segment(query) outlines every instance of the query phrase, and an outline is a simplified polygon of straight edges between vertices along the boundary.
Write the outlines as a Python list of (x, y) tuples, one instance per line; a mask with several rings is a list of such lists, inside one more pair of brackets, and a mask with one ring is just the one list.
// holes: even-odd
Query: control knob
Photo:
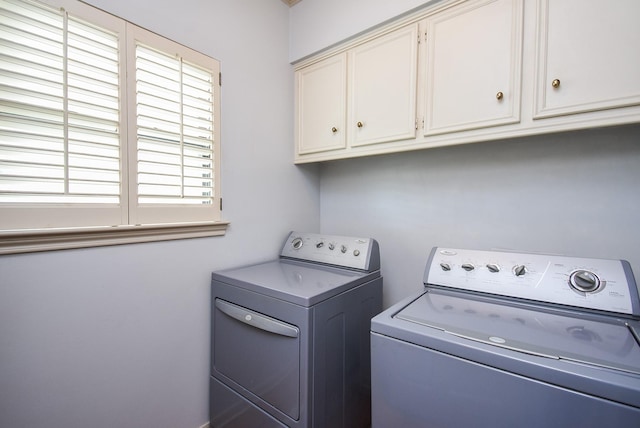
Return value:
[(597, 275), (587, 270), (577, 270), (570, 274), (569, 282), (570, 286), (578, 291), (583, 292), (594, 292), (599, 288), (601, 284), (600, 280)]
[(486, 265), (487, 269), (492, 273), (497, 273), (501, 270), (500, 269), (499, 265), (492, 263)]
[(523, 276), (527, 273), (527, 270), (525, 265), (517, 265), (513, 267), (513, 271), (514, 275), (518, 277)]
[(443, 271), (450, 271), (451, 269), (451, 268), (450, 264), (446, 263), (442, 262), (444, 263), (440, 263), (440, 266)]
[(299, 249), (303, 246), (303, 242), (302, 238), (298, 237), (294, 239), (293, 239), (291, 244), (294, 249)]
[(463, 263), (461, 267), (468, 272), (474, 270), (475, 266), (473, 264), (467, 263)]
[(341, 245), (340, 251), (343, 253), (346, 253), (347, 251), (347, 247), (345, 245)]

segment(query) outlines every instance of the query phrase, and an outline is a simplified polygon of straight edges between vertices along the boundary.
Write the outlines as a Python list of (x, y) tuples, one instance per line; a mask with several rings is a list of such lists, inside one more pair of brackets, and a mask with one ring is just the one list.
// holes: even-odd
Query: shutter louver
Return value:
[(0, 0), (0, 74), (2, 78), (0, 99), (3, 107), (0, 113), (0, 203), (67, 204), (72, 203), (93, 204), (119, 204), (121, 189), (120, 144), (119, 57), (117, 35), (67, 15), (65, 12), (38, 4), (11, 0)]
[(211, 205), (214, 197), (213, 96), (213, 77), (211, 72), (191, 64), (178, 57), (170, 56), (137, 43), (136, 48), (136, 92), (138, 155), (138, 204)]

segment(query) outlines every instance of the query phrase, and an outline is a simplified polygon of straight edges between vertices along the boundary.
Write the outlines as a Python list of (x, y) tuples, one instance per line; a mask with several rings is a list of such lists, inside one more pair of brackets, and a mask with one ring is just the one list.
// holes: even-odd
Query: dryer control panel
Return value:
[(640, 303), (636, 284), (629, 263), (623, 260), (592, 259), (554, 255), (532, 254), (447, 248), (436, 247), (432, 250), (424, 275), (425, 286), (441, 286), (576, 307), (640, 316)]
[(374, 239), (310, 233), (294, 232), (290, 233), (284, 245), (280, 255), (281, 257), (350, 268), (370, 272), (380, 269), (380, 256), (378, 243)]

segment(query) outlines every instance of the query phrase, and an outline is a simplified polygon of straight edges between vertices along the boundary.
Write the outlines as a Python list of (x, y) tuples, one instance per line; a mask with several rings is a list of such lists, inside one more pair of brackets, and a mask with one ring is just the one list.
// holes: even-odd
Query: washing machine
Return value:
[(382, 311), (382, 283), (379, 246), (375, 239), (292, 232), (285, 241), (278, 260), (219, 271), (212, 273), (211, 366), (210, 389), (210, 422), (212, 427), (369, 427), (371, 418), (370, 359), (370, 318)]
[(373, 318), (371, 326), (372, 364), (372, 424), (373, 428), (394, 427), (546, 427), (640, 427), (640, 304), (637, 287), (629, 263), (622, 261), (496, 251), (485, 251), (435, 247), (429, 257), (420, 291)]

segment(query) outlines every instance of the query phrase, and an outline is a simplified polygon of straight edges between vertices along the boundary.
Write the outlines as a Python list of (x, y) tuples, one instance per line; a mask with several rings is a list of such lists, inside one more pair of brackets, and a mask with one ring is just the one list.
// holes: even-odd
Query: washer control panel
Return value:
[(378, 243), (374, 239), (309, 233), (294, 232), (289, 234), (281, 252), (281, 257), (351, 268), (371, 272), (380, 269), (380, 259)]
[(640, 316), (640, 304), (637, 287), (629, 263), (623, 260), (592, 259), (563, 256), (445, 248), (437, 247), (433, 249), (425, 270), (424, 281), (426, 286), (442, 286), (532, 300), (577, 307)]

